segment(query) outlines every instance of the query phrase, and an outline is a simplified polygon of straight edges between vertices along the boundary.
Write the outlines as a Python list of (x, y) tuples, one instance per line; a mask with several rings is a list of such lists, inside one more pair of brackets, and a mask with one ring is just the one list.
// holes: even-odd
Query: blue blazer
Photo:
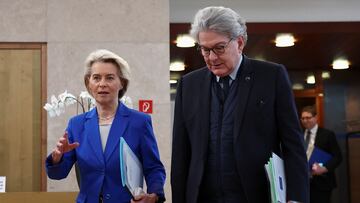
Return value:
[(51, 155), (48, 156), (46, 162), (46, 168), (49, 178), (54, 179), (61, 179), (66, 178), (76, 160), (80, 170), (81, 179), (80, 190), (76, 202), (81, 203), (99, 203), (99, 194), (102, 194), (105, 203), (130, 203), (131, 195), (126, 188), (122, 186), (120, 169), (119, 152), (120, 137), (123, 137), (142, 163), (148, 193), (156, 193), (160, 198), (164, 198), (164, 193), (163, 188), (165, 180), (165, 172), (164, 167), (160, 160), (157, 144), (153, 133), (152, 124), (150, 116), (128, 108), (120, 102), (110, 130), (106, 145), (105, 150), (102, 149), (98, 120), (98, 116), (96, 108), (83, 114), (71, 118), (68, 124), (67, 130), (70, 143), (79, 142), (79, 147), (63, 155), (62, 159), (59, 164), (53, 166)]

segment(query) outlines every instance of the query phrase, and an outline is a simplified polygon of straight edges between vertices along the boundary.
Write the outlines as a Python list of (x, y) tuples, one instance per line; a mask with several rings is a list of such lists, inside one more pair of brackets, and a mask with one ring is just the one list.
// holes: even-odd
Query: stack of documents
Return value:
[(267, 164), (265, 164), (265, 168), (269, 183), (270, 187), (271, 197), (271, 202), (274, 203), (286, 203), (286, 181), (285, 176), (284, 163), (282, 159), (274, 153), (272, 153), (272, 157), (269, 160)]
[(6, 183), (6, 176), (0, 176), (0, 193), (5, 193)]
[(122, 184), (124, 187), (126, 186), (132, 195), (134, 197), (142, 193), (143, 193), (143, 170), (141, 162), (139, 160), (135, 154), (123, 138), (122, 136), (120, 139), (120, 162), (121, 176)]

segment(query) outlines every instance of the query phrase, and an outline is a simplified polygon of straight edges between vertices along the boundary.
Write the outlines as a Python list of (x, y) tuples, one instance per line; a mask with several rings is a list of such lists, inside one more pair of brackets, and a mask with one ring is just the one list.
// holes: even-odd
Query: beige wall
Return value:
[[(169, 6), (168, 0), (109, 0), (105, 1), (99, 0), (64, 0), (60, 1), (54, 0), (21, 0), (9, 1), (0, 1), (0, 42), (48, 42), (47, 90), (48, 98), (53, 94), (57, 95), (66, 90), (76, 95), (85, 89), (82, 81), (83, 71), (83, 61), (90, 52), (99, 48), (104, 48), (114, 51), (127, 60), (131, 67), (132, 77), (127, 95), (131, 97), (135, 108), (138, 108), (138, 99), (150, 99), (154, 101), (153, 125), (160, 149), (161, 157), (167, 169), (167, 181), (169, 182), (170, 157), (171, 149), (170, 141), (171, 137), (169, 79)], [(48, 152), (53, 149), (58, 138), (63, 132), (69, 117), (75, 114), (76, 109), (70, 108), (60, 117), (48, 118)], [(47, 191), (69, 191), (78, 190), (73, 172), (66, 180), (58, 181), (48, 180)], [(166, 185), (167, 196), (170, 200), (169, 184)]]

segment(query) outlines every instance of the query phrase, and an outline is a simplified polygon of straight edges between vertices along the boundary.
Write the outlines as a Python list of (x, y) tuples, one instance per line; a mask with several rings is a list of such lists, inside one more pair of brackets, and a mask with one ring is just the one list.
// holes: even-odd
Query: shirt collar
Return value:
[[(235, 69), (229, 74), (231, 75), (229, 75), (232, 81), (236, 79), (237, 73), (240, 67), (240, 65), (243, 59), (243, 57), (244, 56), (240, 55), (240, 58), (236, 66), (235, 65)], [(219, 82), (220, 78), (221, 77), (217, 76), (216, 77), (217, 82)]]
[(310, 130), (310, 131), (312, 135), (316, 134), (316, 133), (318, 129), (318, 124), (317, 124), (311, 129), (307, 129)]

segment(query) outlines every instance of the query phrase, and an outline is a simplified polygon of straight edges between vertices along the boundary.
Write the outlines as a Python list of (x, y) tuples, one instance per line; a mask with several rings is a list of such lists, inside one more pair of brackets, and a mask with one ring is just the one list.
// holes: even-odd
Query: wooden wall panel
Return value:
[(35, 203), (66, 203), (75, 202), (76, 196), (77, 196), (77, 192), (14, 192), (12, 193), (6, 193), (0, 194), (0, 202), (3, 203), (22, 203), (26, 202)]
[(351, 203), (356, 203), (360, 202), (360, 192), (359, 194), (360, 188), (360, 133), (358, 138), (349, 138), (348, 141), (348, 152), (349, 172), (349, 176), (350, 178), (349, 183), (350, 197)]
[(41, 127), (41, 113), (40, 109), (41, 105), (41, 50), (28, 50), (0, 49), (0, 96), (0, 113), (1, 117), (0, 124), (0, 129), (2, 133), (0, 135), (1, 144), (0, 155), (0, 175), (7, 177), (6, 192), (32, 191), (40, 191), (41, 185)]

